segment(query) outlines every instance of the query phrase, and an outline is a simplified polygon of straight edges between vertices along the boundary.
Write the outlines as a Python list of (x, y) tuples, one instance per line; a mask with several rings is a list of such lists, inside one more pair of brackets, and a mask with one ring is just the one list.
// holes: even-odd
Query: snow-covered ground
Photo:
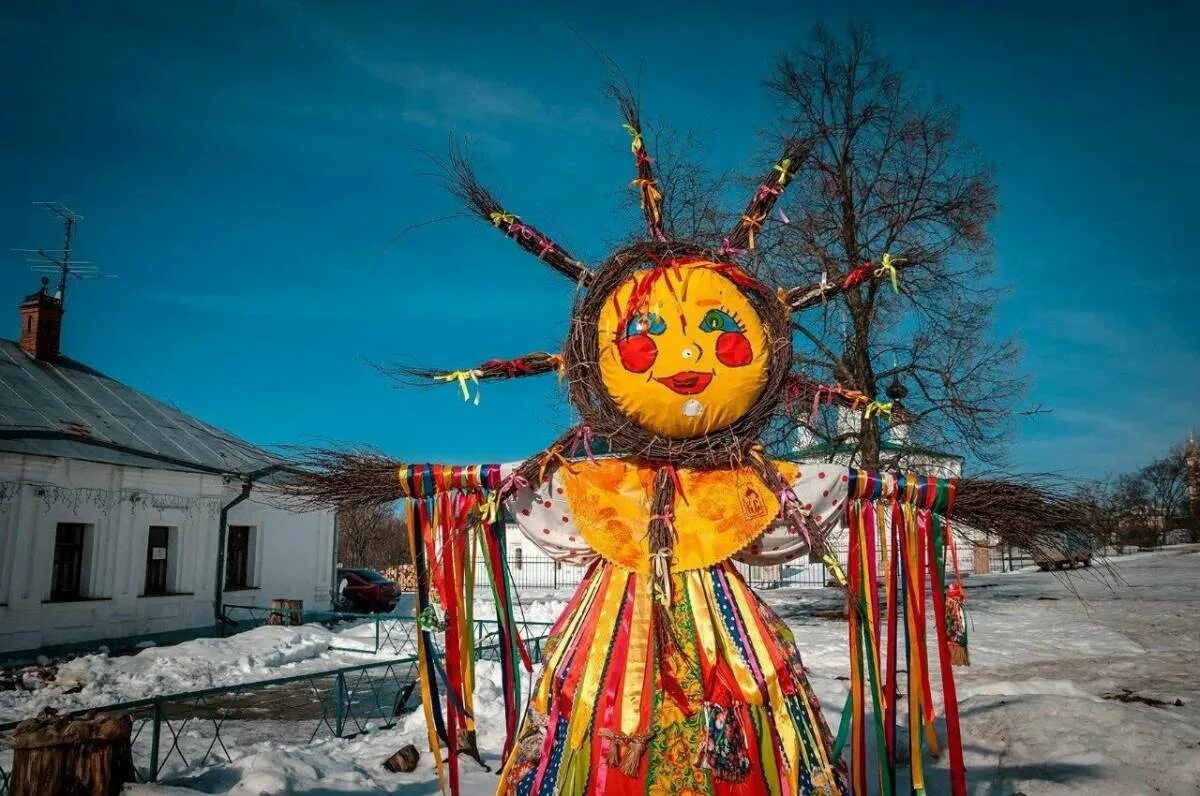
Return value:
[(391, 630), (397, 643), (384, 645), (375, 653), (375, 619), (337, 625), (331, 630), (315, 624), (294, 627), (263, 626), (225, 638), (204, 638), (170, 646), (150, 647), (130, 656), (112, 656), (102, 653), (80, 656), (59, 665), (53, 681), (45, 683), (30, 677), (31, 690), (0, 691), (0, 723), (30, 717), (49, 705), (63, 711), (107, 705), (150, 697), (316, 672), (412, 654), (411, 644), (398, 643), (406, 638), (412, 620), (382, 619), (381, 635)]
[[(1115, 577), (1079, 570), (1066, 582), (1040, 571), (970, 577), (966, 582), (971, 620), (971, 667), (956, 670), (970, 793), (1002, 796), (1017, 794), (1200, 794), (1200, 546), (1182, 546), (1115, 560)], [(233, 762), (192, 771), (163, 785), (129, 787), (133, 795), (172, 794), (382, 793), (433, 794), (438, 790), (419, 711), (394, 728), (348, 739), (286, 744), (276, 722), (244, 722), (231, 730)], [(846, 689), (847, 651), (845, 622), (823, 618), (837, 609), (840, 597), (832, 590), (776, 590), (763, 595), (792, 626), (830, 723), (836, 725)], [(481, 661), (476, 699), (480, 744), (487, 762), (495, 766), (503, 739), (498, 665)], [(270, 647), (280, 655), (272, 669), (329, 664), (334, 658), (304, 657), (300, 651), (320, 645), (307, 628), (262, 630), (293, 635), (296, 640)], [(535, 621), (556, 617), (570, 594), (542, 592), (522, 595), (526, 620)], [(381, 767), (383, 760), (407, 742), (422, 750), (419, 769), (411, 774), (391, 774)], [(463, 758), (464, 793), (491, 793), (496, 777)], [(241, 662), (205, 660), (202, 647), (196, 664), (207, 678), (208, 666), (234, 677)], [(944, 769), (934, 767), (929, 793), (947, 793)], [(128, 674), (153, 683), (154, 666)]]

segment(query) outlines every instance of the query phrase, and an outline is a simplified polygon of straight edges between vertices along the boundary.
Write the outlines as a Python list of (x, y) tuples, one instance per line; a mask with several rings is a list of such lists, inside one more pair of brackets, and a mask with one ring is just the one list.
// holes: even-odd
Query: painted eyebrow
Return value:
[(722, 302), (718, 300), (708, 299), (701, 299), (696, 301), (696, 305), (702, 307), (715, 307), (720, 306)]

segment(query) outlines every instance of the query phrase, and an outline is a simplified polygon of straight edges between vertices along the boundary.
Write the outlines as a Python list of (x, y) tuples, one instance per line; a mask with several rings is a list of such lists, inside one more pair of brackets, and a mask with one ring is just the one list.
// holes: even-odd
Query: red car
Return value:
[(353, 611), (364, 613), (390, 613), (395, 607), (401, 593), (394, 583), (375, 570), (367, 568), (339, 568), (338, 575), (340, 586), (339, 592)]

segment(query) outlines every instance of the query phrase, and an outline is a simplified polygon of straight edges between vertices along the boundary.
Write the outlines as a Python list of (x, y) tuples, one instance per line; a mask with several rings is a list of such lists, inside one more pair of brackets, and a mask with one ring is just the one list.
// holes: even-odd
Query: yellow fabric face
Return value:
[[(749, 468), (733, 470), (693, 470), (678, 468), (681, 494), (676, 497), (674, 522), (678, 539), (674, 549), (673, 571), (683, 571), (711, 566), (729, 558), (750, 544), (775, 520), (779, 509), (779, 500)], [(648, 533), (655, 467), (624, 459), (600, 459), (593, 462), (578, 461), (557, 471), (576, 529), (592, 549), (609, 562), (646, 576), (651, 573)], [(795, 479), (795, 466), (780, 462), (776, 464), (787, 483)]]
[(697, 262), (653, 268), (637, 273), (617, 288), (605, 303), (598, 320), (600, 374), (605, 387), (625, 415), (653, 434), (676, 439), (698, 437), (736, 422), (759, 398), (766, 382), (768, 357), (766, 335), (761, 318), (741, 290), (712, 263)]

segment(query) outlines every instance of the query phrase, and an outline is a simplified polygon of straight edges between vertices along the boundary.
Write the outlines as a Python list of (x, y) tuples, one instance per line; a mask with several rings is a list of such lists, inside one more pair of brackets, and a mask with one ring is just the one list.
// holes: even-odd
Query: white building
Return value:
[(273, 501), (272, 485), (287, 474), (281, 459), (59, 354), (62, 307), (44, 288), (21, 303), (21, 341), (0, 340), (0, 654), (101, 639), (120, 639), (214, 628), (225, 604), (268, 605), (272, 598), (303, 599), (306, 607), (329, 607), (335, 545), (334, 512), (289, 510)]

